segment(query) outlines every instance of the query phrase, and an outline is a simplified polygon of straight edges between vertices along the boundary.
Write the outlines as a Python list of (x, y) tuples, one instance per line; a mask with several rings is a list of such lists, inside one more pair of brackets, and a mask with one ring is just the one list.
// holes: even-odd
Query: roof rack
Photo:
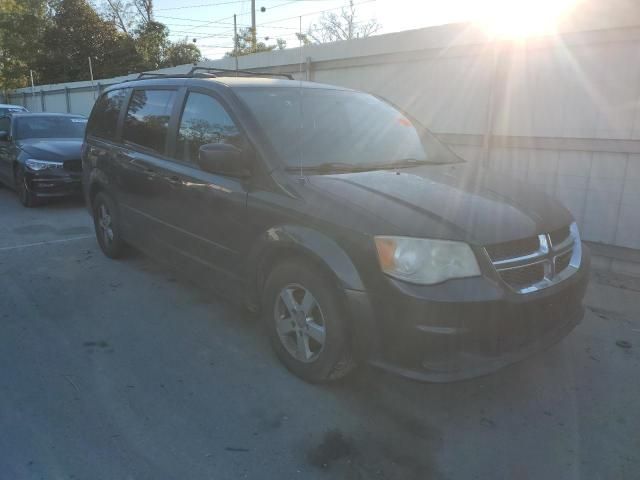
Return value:
[(286, 74), (257, 72), (248, 70), (236, 70), (205, 67), (194, 67), (187, 73), (165, 73), (143, 72), (138, 75), (134, 80), (138, 80), (148, 78), (183, 78), (206, 77), (210, 78), (229, 77), (265, 77), (269, 78), (274, 77), (279, 77), (293, 80), (293, 76), (290, 74)]
[(282, 77), (293, 81), (293, 77), (291, 74), (281, 73), (275, 73), (257, 72), (249, 70), (237, 70), (203, 67), (194, 67), (190, 70), (189, 74), (193, 76), (197, 75), (200, 72), (211, 75), (215, 77), (219, 76), (224, 77), (232, 76), (255, 77)]

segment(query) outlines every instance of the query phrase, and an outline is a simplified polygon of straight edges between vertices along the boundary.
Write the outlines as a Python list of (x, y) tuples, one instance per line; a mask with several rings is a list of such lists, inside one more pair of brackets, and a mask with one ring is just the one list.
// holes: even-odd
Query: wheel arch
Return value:
[(270, 272), (276, 264), (288, 258), (295, 257), (311, 262), (330, 276), (341, 291), (348, 290), (364, 290), (364, 285), (357, 269), (350, 258), (341, 246), (334, 240), (322, 233), (307, 227), (283, 225), (268, 230), (261, 235), (248, 256), (247, 276), (249, 289), (249, 296), (248, 301), (251, 306), (259, 305), (262, 288)]
[(94, 200), (97, 194), (104, 191), (113, 196), (110, 192), (108, 177), (101, 170), (95, 169), (91, 171), (87, 184), (86, 198), (87, 208), (92, 215), (93, 213), (93, 206)]

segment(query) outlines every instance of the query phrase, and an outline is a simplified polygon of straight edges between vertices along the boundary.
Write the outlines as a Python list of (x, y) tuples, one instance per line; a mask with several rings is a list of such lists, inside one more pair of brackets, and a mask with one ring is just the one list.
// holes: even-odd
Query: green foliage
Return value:
[(185, 40), (177, 42), (170, 42), (167, 26), (153, 19), (153, 0), (112, 0), (106, 4), (110, 9), (96, 10), (90, 0), (0, 0), (0, 90), (8, 90), (29, 85), (29, 70), (33, 70), (36, 83), (43, 84), (85, 80), (90, 78), (88, 57), (92, 59), (94, 79), (106, 78), (146, 70), (197, 62), (202, 58), (199, 49)]
[(38, 53), (41, 47), (40, 38), (47, 25), (47, 0), (0, 0), (0, 90), (7, 90), (27, 86), (29, 82), (29, 71), (33, 66), (32, 60)]
[(163, 67), (167, 49), (170, 44), (168, 37), (169, 33), (168, 28), (162, 23), (152, 21), (142, 24), (136, 31), (136, 49), (141, 58), (141, 65), (142, 70), (151, 70)]
[(175, 42), (168, 46), (164, 62), (168, 66), (174, 66), (191, 63), (194, 64), (202, 60), (202, 54), (195, 44), (191, 43), (187, 39)]
[(89, 76), (88, 57), (92, 59), (94, 78), (105, 78), (127, 73), (131, 66), (139, 61), (134, 42), (127, 36), (119, 32), (114, 25), (103, 20), (85, 0), (58, 0), (50, 3), (54, 12), (50, 24), (43, 34), (42, 40), (43, 46), (37, 59), (35, 69), (40, 83), (56, 83), (70, 81), (87, 80)]
[(256, 47), (253, 49), (252, 42), (252, 29), (249, 27), (239, 30), (237, 42), (237, 47), (233, 50), (225, 54), (226, 57), (231, 57), (247, 55), (255, 53), (272, 51), (277, 48), (282, 49), (286, 48), (286, 41), (282, 39), (277, 39), (277, 45), (268, 45), (261, 41), (256, 43)]

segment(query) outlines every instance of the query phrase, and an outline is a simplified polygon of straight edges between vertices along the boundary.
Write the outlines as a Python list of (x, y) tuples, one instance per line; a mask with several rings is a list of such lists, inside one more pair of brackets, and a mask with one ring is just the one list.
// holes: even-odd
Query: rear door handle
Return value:
[(127, 153), (122, 152), (118, 152), (117, 155), (118, 158), (122, 160), (125, 160), (131, 162), (135, 161), (135, 157)]

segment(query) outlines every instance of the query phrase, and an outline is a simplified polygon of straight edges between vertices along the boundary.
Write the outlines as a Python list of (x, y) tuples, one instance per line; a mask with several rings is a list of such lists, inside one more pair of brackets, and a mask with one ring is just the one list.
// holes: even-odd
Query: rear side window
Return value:
[(127, 111), (123, 132), (123, 140), (144, 147), (158, 153), (164, 153), (169, 121), (175, 98), (177, 92), (170, 90), (134, 90)]
[(116, 134), (118, 119), (127, 93), (127, 89), (119, 89), (108, 92), (100, 97), (94, 108), (87, 127), (88, 134), (107, 139), (114, 139)]
[(238, 129), (221, 104), (209, 95), (191, 92), (188, 96), (181, 119), (176, 144), (176, 158), (181, 161), (196, 163), (198, 159), (199, 149), (203, 144), (220, 143), (225, 143), (240, 147), (240, 137)]
[(0, 131), (10, 132), (10, 119), (7, 117), (2, 117), (4, 118), (0, 118)]

